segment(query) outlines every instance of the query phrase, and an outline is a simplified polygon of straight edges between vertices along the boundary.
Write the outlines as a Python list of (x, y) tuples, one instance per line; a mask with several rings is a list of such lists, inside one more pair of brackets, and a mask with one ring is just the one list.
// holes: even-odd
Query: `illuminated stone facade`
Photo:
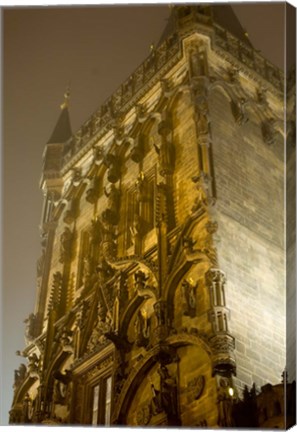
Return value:
[[(280, 383), (285, 364), (285, 287), (283, 186), (284, 182), (283, 75), (251, 46), (229, 6), (179, 6), (173, 8), (167, 35), (146, 60), (111, 97), (75, 134), (71, 133), (66, 99), (55, 130), (45, 149), (41, 187), (44, 194), (44, 207), (41, 227), (43, 252), (38, 264), (38, 298), (35, 313), (28, 318), (27, 345), (22, 354), (28, 361), (16, 373), (15, 394), (10, 417), (10, 423), (159, 425), (190, 426), (236, 426), (232, 408), (246, 386)], [(228, 17), (228, 28), (222, 27), (222, 16)]]

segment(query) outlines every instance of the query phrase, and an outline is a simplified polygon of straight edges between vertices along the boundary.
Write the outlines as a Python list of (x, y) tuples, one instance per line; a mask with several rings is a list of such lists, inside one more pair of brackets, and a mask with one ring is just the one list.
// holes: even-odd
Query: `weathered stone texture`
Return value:
[(236, 341), (237, 375), (239, 386), (250, 385), (254, 380), (258, 386), (268, 382), (277, 383), (285, 366), (285, 285), (284, 258), (283, 163), (282, 154), (283, 144), (280, 138), (274, 146), (268, 147), (261, 139), (259, 127), (252, 115), (249, 122), (241, 126), (235, 124), (227, 98), (217, 90), (211, 97), (213, 152), (217, 193), (217, 214), (219, 242), (218, 247), (220, 267), (227, 272), (227, 304), (231, 311), (230, 327)]

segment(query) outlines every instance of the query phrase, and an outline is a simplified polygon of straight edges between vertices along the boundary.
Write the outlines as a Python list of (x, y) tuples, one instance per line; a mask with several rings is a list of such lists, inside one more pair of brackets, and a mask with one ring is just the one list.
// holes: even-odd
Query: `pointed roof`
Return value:
[(48, 142), (48, 144), (55, 143), (63, 143), (67, 141), (72, 135), (69, 112), (68, 109), (68, 104), (69, 98), (70, 96), (69, 91), (68, 89), (64, 95), (64, 101), (62, 105), (61, 106), (61, 112), (55, 127), (51, 136)]
[(252, 45), (248, 38), (246, 33), (236, 15), (233, 10), (231, 5), (227, 4), (211, 4), (201, 3), (200, 5), (196, 4), (196, 5), (190, 4), (192, 5), (175, 6), (172, 8), (172, 12), (168, 18), (168, 22), (162, 34), (158, 44), (159, 45), (171, 34), (173, 34), (176, 30), (176, 14), (175, 12), (176, 8), (181, 8), (185, 9), (187, 7), (191, 8), (194, 13), (206, 14), (211, 16), (212, 21), (220, 26), (251, 47)]

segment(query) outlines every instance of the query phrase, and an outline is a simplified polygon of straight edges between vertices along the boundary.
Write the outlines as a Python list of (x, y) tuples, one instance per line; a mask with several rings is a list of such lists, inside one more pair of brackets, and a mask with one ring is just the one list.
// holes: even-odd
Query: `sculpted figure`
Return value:
[(158, 368), (158, 373), (160, 377), (160, 383), (161, 401), (163, 409), (167, 413), (168, 417), (176, 417), (178, 413), (177, 406), (177, 387), (175, 378), (170, 375), (168, 368), (164, 365), (160, 365), (159, 370)]
[(113, 225), (117, 225), (119, 219), (120, 197), (120, 192), (113, 183), (112, 185), (111, 183), (109, 190), (109, 192), (105, 186), (104, 190), (105, 194), (108, 199), (107, 207), (102, 214), (102, 217), (103, 221), (109, 224)]
[(232, 400), (228, 393), (228, 384), (226, 380), (221, 378), (220, 383), (218, 398), (218, 422), (219, 426), (224, 427), (230, 427), (234, 426), (232, 415)]
[(174, 145), (172, 141), (172, 137), (170, 136), (171, 130), (169, 126), (168, 121), (162, 121), (159, 125), (158, 131), (161, 136), (161, 142), (159, 147), (154, 141), (154, 146), (157, 153), (159, 157), (160, 167), (160, 174), (163, 176), (167, 174), (171, 174), (174, 170), (175, 160), (175, 150)]

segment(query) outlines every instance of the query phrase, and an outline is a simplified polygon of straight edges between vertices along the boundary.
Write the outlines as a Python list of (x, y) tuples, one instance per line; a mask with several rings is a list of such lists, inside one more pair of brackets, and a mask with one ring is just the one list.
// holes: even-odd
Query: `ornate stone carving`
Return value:
[(225, 298), (225, 288), (226, 279), (225, 275), (220, 269), (212, 268), (205, 274), (206, 283), (209, 288), (210, 292), (210, 298), (212, 306), (224, 306), (226, 305)]
[(64, 213), (63, 221), (67, 224), (72, 224), (77, 217), (79, 212), (79, 200), (77, 197), (73, 197), (68, 203)]
[(190, 237), (184, 237), (183, 240), (183, 245), (184, 251), (187, 261), (191, 262), (195, 264), (196, 264), (203, 261), (211, 260), (212, 256), (210, 250), (205, 248), (199, 249), (194, 249), (194, 247), (193, 246), (197, 243)]
[(235, 84), (238, 82), (239, 70), (239, 69), (235, 67), (230, 67), (227, 72), (229, 81), (230, 83)]
[(24, 321), (25, 325), (26, 323), (25, 337), (27, 341), (27, 342), (31, 342), (37, 336), (36, 331), (36, 321), (37, 319), (35, 314), (33, 313), (31, 313)]
[(207, 65), (205, 49), (202, 45), (195, 45), (191, 47), (190, 52), (190, 67), (191, 75), (192, 77), (196, 77), (203, 76), (207, 74)]
[(158, 126), (158, 132), (161, 136), (161, 142), (159, 146), (154, 142), (154, 146), (157, 153), (159, 157), (160, 171), (161, 176), (165, 176), (174, 172), (175, 162), (175, 149), (174, 144), (172, 140), (172, 127), (171, 122), (168, 118), (161, 121)]
[(136, 291), (140, 293), (146, 288), (146, 283), (149, 278), (149, 277), (147, 274), (140, 270), (138, 270), (138, 271), (134, 273), (135, 287)]
[(153, 335), (153, 343), (156, 344), (162, 341), (167, 337), (169, 333), (169, 329), (167, 317), (167, 306), (166, 302), (162, 301), (157, 301), (154, 305), (154, 309), (156, 320), (156, 327), (154, 328)]
[(197, 400), (202, 396), (204, 388), (205, 388), (205, 377), (202, 375), (200, 375), (195, 377), (188, 382), (185, 388), (181, 390), (182, 392), (186, 393), (187, 399), (187, 403), (191, 403), (196, 400)]
[(39, 376), (39, 360), (38, 356), (34, 353), (30, 355), (28, 359), (28, 373), (30, 377), (34, 378), (38, 378)]
[(66, 263), (66, 262), (71, 260), (72, 256), (73, 243), (74, 243), (75, 236), (74, 231), (71, 231), (69, 227), (65, 227), (64, 231), (61, 236), (60, 241), (60, 262), (62, 263)]
[(192, 208), (192, 213), (195, 213), (202, 208), (206, 208), (208, 204), (211, 205), (215, 204), (214, 203), (214, 199), (210, 196), (210, 187), (211, 181), (209, 175), (206, 174), (202, 172), (197, 176), (192, 177), (192, 181), (196, 184), (197, 195), (195, 199), (194, 204)]
[(61, 272), (58, 271), (53, 274), (52, 290), (51, 291), (49, 302), (49, 306), (48, 308), (49, 310), (54, 309), (58, 309), (60, 304), (61, 295), (62, 283), (62, 276)]
[(136, 413), (136, 421), (138, 426), (148, 425), (152, 416), (151, 408), (151, 404), (147, 402), (140, 407), (138, 409)]
[(93, 176), (90, 180), (89, 186), (87, 190), (86, 191), (86, 200), (92, 204), (94, 204), (98, 198), (99, 197), (100, 189), (100, 180), (98, 176)]
[(74, 351), (73, 342), (74, 342), (73, 337), (73, 331), (65, 327), (64, 327), (61, 332), (59, 336), (59, 340), (61, 345), (63, 349), (63, 351), (71, 353)]
[(168, 418), (169, 425), (173, 425), (178, 426), (179, 422), (178, 421), (178, 410), (177, 389), (177, 385), (176, 378), (171, 374), (170, 374), (168, 369), (165, 365), (161, 364), (159, 367), (158, 371), (157, 371), (160, 377), (160, 404), (162, 408), (166, 413)]
[(137, 316), (134, 325), (136, 338), (135, 339), (135, 343), (138, 347), (147, 346), (149, 342), (150, 332), (150, 317), (149, 319), (145, 310), (140, 309), (137, 314)]
[(105, 187), (104, 190), (106, 197), (107, 195), (108, 201), (107, 208), (103, 211), (102, 216), (102, 220), (107, 224), (113, 225), (117, 225), (119, 220), (120, 197), (120, 192), (118, 188), (113, 184), (111, 184), (109, 190)]
[(256, 94), (257, 98), (257, 102), (262, 105), (264, 106), (267, 105), (267, 100), (266, 95), (267, 89), (262, 87), (260, 88), (258, 88)]
[(78, 186), (80, 183), (82, 179), (82, 175), (81, 168), (76, 167), (72, 169), (72, 179), (71, 179), (74, 186)]
[(246, 110), (247, 100), (241, 97), (239, 101), (231, 100), (230, 105), (231, 103), (231, 109), (235, 120), (237, 124), (242, 125), (248, 121), (248, 116)]
[(212, 350), (212, 354), (213, 374), (221, 374), (226, 376), (230, 376), (236, 372), (236, 365), (234, 352), (235, 344), (234, 339), (231, 335), (224, 333), (226, 334), (217, 334), (209, 339), (210, 346)]
[(130, 156), (132, 160), (136, 163), (140, 163), (142, 160), (144, 156), (145, 150), (145, 136), (141, 133), (134, 139), (134, 143), (133, 146), (131, 150)]
[(93, 159), (96, 165), (97, 164), (98, 164), (103, 160), (104, 156), (103, 147), (101, 146), (94, 146), (93, 149)]
[(120, 166), (120, 161), (118, 156), (114, 154), (110, 153), (109, 153), (104, 157), (103, 162), (108, 168), (107, 178), (110, 183), (116, 183), (120, 178), (121, 173)]
[(191, 279), (184, 279), (182, 283), (182, 289), (184, 301), (184, 315), (186, 315), (192, 317), (196, 316), (196, 293), (198, 285), (198, 283), (194, 284), (193, 280)]
[(105, 345), (107, 341), (107, 334), (112, 331), (113, 323), (112, 317), (105, 304), (103, 301), (99, 301), (97, 308), (97, 316), (93, 330), (88, 342), (87, 347), (87, 351), (91, 352), (95, 349)]
[(33, 416), (34, 408), (32, 399), (30, 397), (29, 393), (26, 393), (26, 394), (22, 402), (22, 417), (21, 421), (26, 424), (31, 423), (31, 421)]
[(217, 400), (218, 408), (218, 425), (225, 428), (234, 427), (233, 417), (232, 412), (232, 399), (228, 393), (229, 384), (227, 378), (221, 378), (219, 383), (218, 396), (218, 402)]

